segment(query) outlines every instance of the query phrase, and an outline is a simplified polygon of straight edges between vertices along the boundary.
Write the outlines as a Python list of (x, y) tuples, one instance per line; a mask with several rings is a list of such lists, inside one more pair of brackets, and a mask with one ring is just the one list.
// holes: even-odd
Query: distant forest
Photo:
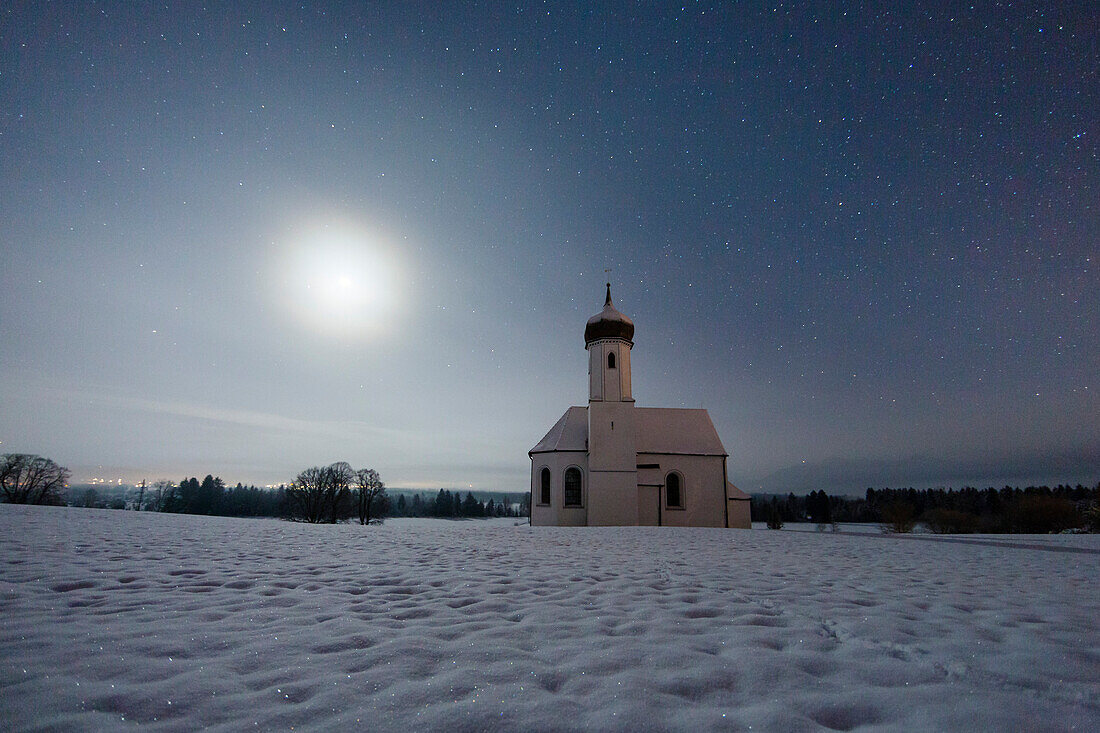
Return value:
[[(200, 481), (197, 477), (186, 478), (177, 483), (161, 480), (145, 486), (74, 486), (69, 490), (68, 504), (72, 506), (209, 515), (215, 516), (296, 518), (297, 508), (286, 485), (270, 488), (238, 484), (230, 488), (218, 477), (208, 475)], [(377, 517), (434, 517), (464, 519), (525, 516), (527, 495), (464, 492), (441, 489), (437, 492), (421, 492), (404, 489), (384, 491), (377, 499), (381, 506), (373, 512)], [(339, 511), (340, 519), (351, 519), (356, 513), (350, 504)]]
[(1066, 485), (1019, 488), (1010, 487), (979, 489), (974, 488), (898, 489), (868, 489), (862, 498), (827, 495), (825, 491), (814, 491), (807, 495), (756, 495), (751, 498), (752, 520), (765, 523), (778, 530), (784, 523), (807, 522), (828, 525), (838, 523), (876, 523), (891, 531), (909, 532), (919, 523), (938, 533), (1045, 533), (1075, 530), (1100, 531), (1100, 484), (1093, 488)]

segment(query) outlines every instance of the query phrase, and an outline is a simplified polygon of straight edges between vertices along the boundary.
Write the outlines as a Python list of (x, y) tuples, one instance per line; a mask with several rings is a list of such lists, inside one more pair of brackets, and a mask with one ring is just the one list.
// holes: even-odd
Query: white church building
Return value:
[(728, 482), (725, 450), (706, 409), (651, 408), (636, 407), (631, 392), (631, 353), (635, 324), (613, 307), (609, 283), (604, 309), (587, 321), (584, 344), (589, 354), (589, 405), (570, 407), (531, 451), (531, 524), (547, 526), (604, 526), (609, 525), (750, 527), (749, 496)]

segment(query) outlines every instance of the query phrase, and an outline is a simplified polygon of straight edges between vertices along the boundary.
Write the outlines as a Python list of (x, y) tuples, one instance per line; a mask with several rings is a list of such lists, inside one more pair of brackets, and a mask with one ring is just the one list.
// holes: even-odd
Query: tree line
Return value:
[(523, 516), (523, 501), (512, 502), (510, 495), (504, 495), (498, 500), (491, 496), (487, 502), (478, 499), (469, 491), (463, 499), (461, 492), (441, 489), (433, 496), (429, 493), (413, 493), (411, 499), (407, 499), (405, 493), (399, 494), (395, 501), (390, 501), (390, 516), (405, 517), (469, 518), (518, 517)]
[(789, 522), (810, 522), (820, 524), (847, 522), (881, 524), (890, 531), (909, 532), (919, 521), (936, 533), (1045, 533), (1076, 529), (1100, 531), (1100, 484), (1093, 488), (1069, 485), (990, 488), (880, 489), (869, 488), (863, 497), (828, 496), (825, 491), (813, 491), (803, 496), (753, 496), (750, 503), (753, 521), (766, 522), (769, 527), (778, 528)]
[(70, 472), (50, 459), (28, 454), (6, 454), (0, 457), (0, 501), (8, 503), (45, 504), (236, 517), (273, 517), (314, 523), (356, 520), (363, 524), (379, 522), (388, 516), (456, 518), (520, 517), (525, 504), (506, 495), (484, 501), (468, 494), (441, 489), (434, 495), (430, 492), (412, 493), (402, 491), (393, 501), (376, 469), (356, 469), (344, 461), (300, 471), (293, 482), (273, 488), (237, 485), (229, 488), (221, 478), (208, 474), (205, 478), (189, 477), (176, 482), (165, 479), (116, 492), (89, 487), (77, 492), (69, 492), (66, 485)]

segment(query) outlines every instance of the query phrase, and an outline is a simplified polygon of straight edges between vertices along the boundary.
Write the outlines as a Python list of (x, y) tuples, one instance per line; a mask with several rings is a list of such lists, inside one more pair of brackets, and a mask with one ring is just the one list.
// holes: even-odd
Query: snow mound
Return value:
[(1095, 730), (1100, 726), (1099, 537), (1059, 537), (1056, 547), (912, 541), (878, 535), (658, 528), (533, 528), (504, 521), (391, 520), (381, 527), (297, 525), (286, 522), (79, 509), (0, 505), (0, 717), (6, 730), (117, 729), (132, 723), (163, 730), (275, 728), (403, 730), (927, 730)]

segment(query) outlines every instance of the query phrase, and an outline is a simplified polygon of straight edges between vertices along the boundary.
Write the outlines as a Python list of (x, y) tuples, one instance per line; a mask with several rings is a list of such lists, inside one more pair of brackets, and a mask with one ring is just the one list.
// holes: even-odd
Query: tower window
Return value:
[(670, 508), (683, 508), (682, 477), (677, 473), (670, 473), (666, 478), (666, 506)]
[(608, 353), (608, 369), (616, 369), (616, 361), (614, 352)]
[(545, 505), (549, 505), (551, 501), (551, 473), (548, 468), (543, 467), (540, 472), (540, 487), (539, 504)]
[(579, 507), (582, 503), (582, 479), (580, 470), (574, 467), (567, 468), (564, 475), (563, 502), (565, 507), (575, 506)]

